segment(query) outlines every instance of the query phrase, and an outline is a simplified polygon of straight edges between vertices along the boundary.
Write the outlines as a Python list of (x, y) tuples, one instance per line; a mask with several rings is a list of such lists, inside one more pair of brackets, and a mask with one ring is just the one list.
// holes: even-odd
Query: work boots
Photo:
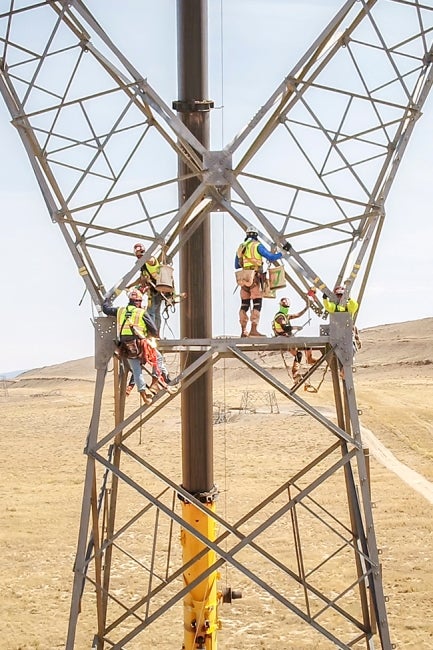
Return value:
[(161, 385), (157, 377), (152, 377), (152, 381), (150, 386), (149, 389), (151, 393), (156, 394), (158, 393), (161, 388)]
[(311, 349), (306, 349), (305, 352), (306, 360), (309, 365), (314, 365), (318, 360), (313, 357), (313, 354)]
[(251, 327), (249, 336), (254, 337), (265, 337), (266, 335), (259, 332), (257, 328), (260, 320), (260, 313), (257, 309), (253, 309), (251, 315)]
[(161, 389), (166, 389), (169, 394), (174, 394), (178, 392), (178, 387), (173, 385), (168, 385), (170, 380), (166, 381), (163, 375), (160, 379), (156, 377), (152, 377), (152, 382), (148, 390), (155, 396)]
[(169, 375), (163, 372), (162, 374), (163, 382), (163, 386), (167, 391), (170, 394), (174, 394), (178, 392), (179, 387), (175, 385), (174, 384), (172, 380), (170, 379)]
[(152, 403), (152, 394), (150, 393), (145, 389), (146, 390), (140, 391), (140, 394), (141, 398), (146, 405), (148, 405)]
[(249, 335), (251, 337), (266, 337), (266, 335), (261, 333), (257, 330), (258, 325), (253, 323), (251, 326), (250, 332)]

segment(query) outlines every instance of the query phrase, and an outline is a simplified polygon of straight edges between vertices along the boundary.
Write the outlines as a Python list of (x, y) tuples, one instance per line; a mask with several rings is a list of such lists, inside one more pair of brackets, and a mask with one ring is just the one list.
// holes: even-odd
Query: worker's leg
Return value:
[(302, 352), (297, 349), (292, 349), (289, 351), (293, 354), (294, 358), (292, 369), (292, 376), (295, 382), (299, 381), (302, 377), (301, 368)]
[(134, 377), (135, 382), (138, 391), (146, 403), (150, 402), (149, 395), (146, 385), (142, 371), (141, 360), (138, 358), (128, 358), (128, 362)]
[(310, 349), (305, 349), (306, 360), (309, 365), (313, 365), (319, 359), (314, 358), (313, 355), (313, 351)]
[(293, 379), (295, 382), (300, 381), (301, 378), (302, 380), (302, 375), (300, 371), (300, 363), (295, 359), (292, 366), (292, 375)]
[(241, 306), (239, 312), (239, 322), (241, 326), (241, 337), (247, 337), (248, 335), (247, 327), (248, 323), (248, 312), (250, 308), (251, 303), (249, 290), (241, 286), (240, 297), (241, 295)]
[(158, 292), (152, 291), (150, 298), (150, 304), (147, 310), (148, 315), (152, 318), (157, 330), (158, 336), (160, 335), (161, 321), (161, 315), (162, 295)]
[(126, 395), (128, 396), (132, 391), (135, 385), (135, 381), (133, 373), (131, 371), (131, 375), (127, 386), (126, 387)]
[(262, 291), (260, 285), (253, 285), (251, 292), (252, 297), (253, 301), (253, 308), (251, 314), (251, 323), (250, 336), (267, 336), (258, 332), (258, 327), (260, 320), (260, 314), (262, 306)]

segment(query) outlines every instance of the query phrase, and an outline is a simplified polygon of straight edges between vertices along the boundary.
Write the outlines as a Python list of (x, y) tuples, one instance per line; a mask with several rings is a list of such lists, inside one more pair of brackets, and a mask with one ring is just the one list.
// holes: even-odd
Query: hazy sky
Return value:
[[(93, 329), (90, 320), (94, 312), (87, 295), (82, 301), (84, 286), (58, 227), (51, 222), (19, 137), (9, 122), (9, 115), (0, 97), (0, 142), (3, 155), (0, 179), (0, 212), (3, 225), (0, 246), (2, 281), (2, 300), (0, 373), (48, 365), (94, 354)], [(212, 149), (221, 149), (245, 125), (342, 5), (342, 0), (209, 0), (210, 97), (217, 107), (212, 113)], [(387, 217), (358, 322), (359, 328), (432, 316), (430, 278), (433, 268), (431, 246), (433, 238), (432, 212), (433, 198), (433, 97), (430, 97), (407, 150), (387, 203)], [(176, 44), (176, 4), (174, 0), (91, 0), (87, 5), (114, 41), (169, 105), (177, 97)], [(238, 332), (237, 316), (239, 300), (230, 286), (225, 296), (214, 296), (218, 309), (224, 308), (223, 330), (213, 334), (234, 334)], [(263, 314), (263, 330), (270, 335), (270, 322), (276, 306), (267, 300)], [(320, 320), (312, 322), (313, 334), (317, 334)], [(294, 299), (294, 309), (303, 307), (301, 301)]]

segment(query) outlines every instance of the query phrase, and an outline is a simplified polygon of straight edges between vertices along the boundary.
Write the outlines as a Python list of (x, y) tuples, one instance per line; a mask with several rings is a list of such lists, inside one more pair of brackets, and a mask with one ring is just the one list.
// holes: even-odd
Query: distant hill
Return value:
[(367, 328), (361, 331), (362, 348), (356, 356), (356, 365), (379, 366), (394, 364), (403, 364), (426, 365), (433, 364), (433, 318), (425, 318), (418, 320), (388, 324)]
[(94, 366), (94, 357), (84, 357), (86, 358), (77, 359), (54, 365), (41, 367), (26, 371), (19, 375), (18, 379), (21, 381), (36, 378), (47, 379), (51, 379), (59, 377), (73, 379), (94, 380), (96, 372)]
[(19, 375), (27, 371), (25, 370), (16, 370), (18, 371), (4, 372), (0, 372), (0, 379), (9, 379), (7, 380), (13, 379)]
[[(361, 330), (362, 348), (356, 356), (356, 366), (371, 368), (380, 366), (399, 365), (433, 365), (433, 317), (411, 321), (381, 325)], [(61, 378), (90, 381), (95, 380), (94, 357), (85, 357), (85, 358), (68, 361), (63, 363), (10, 374), (22, 381), (38, 379), (46, 380), (50, 379)]]

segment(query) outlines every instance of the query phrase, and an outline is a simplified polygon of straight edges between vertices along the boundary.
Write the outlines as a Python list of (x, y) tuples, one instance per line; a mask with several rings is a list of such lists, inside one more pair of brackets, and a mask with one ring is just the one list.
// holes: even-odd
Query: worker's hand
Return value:
[(322, 295), (323, 299), (327, 299), (328, 298), (327, 294), (323, 293), (323, 297)]
[(283, 246), (282, 245), (283, 250), (287, 251), (288, 252), (289, 252), (291, 248), (291, 244), (289, 242), (285, 242)]

